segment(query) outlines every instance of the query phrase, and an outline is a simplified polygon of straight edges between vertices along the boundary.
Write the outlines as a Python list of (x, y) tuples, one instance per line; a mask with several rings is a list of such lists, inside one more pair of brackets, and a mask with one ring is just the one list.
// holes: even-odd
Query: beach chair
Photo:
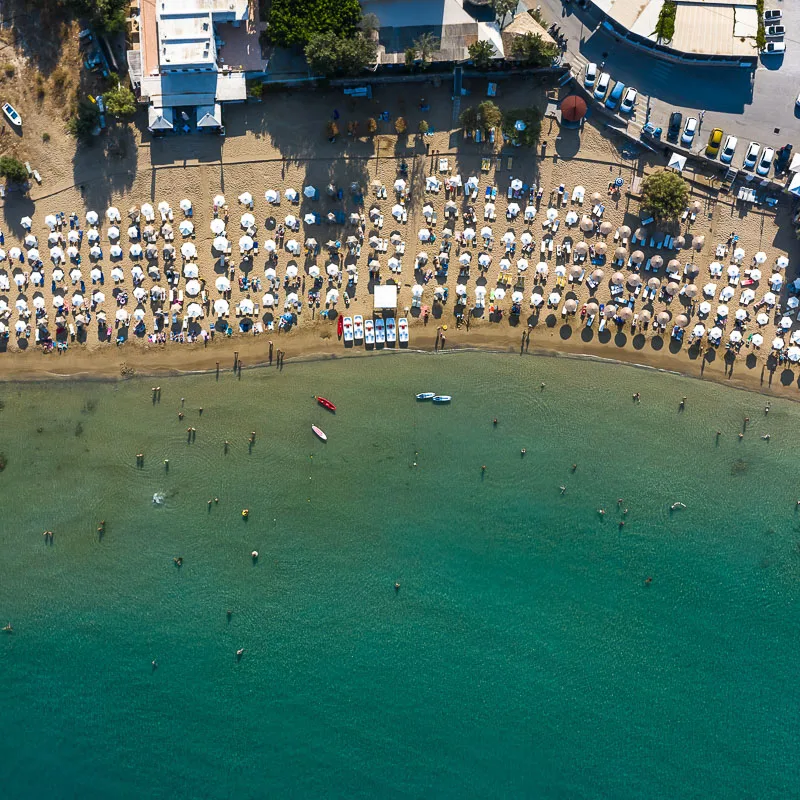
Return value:
[(404, 209), (402, 215), (402, 221), (403, 223), (407, 223), (408, 217), (407, 211), (408, 210)]
[(37, 183), (37, 184), (41, 185), (42, 181), (42, 179), (38, 170), (33, 170), (32, 174)]
[(682, 214), (681, 216), (681, 220), (684, 221), (686, 220), (689, 214), (689, 210), (687, 207)]

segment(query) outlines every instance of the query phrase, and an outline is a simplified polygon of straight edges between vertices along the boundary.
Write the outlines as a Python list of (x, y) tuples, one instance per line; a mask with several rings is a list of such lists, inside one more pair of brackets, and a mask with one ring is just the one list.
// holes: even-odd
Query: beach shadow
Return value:
[(674, 338), (671, 338), (669, 344), (668, 348), (670, 353), (674, 355), (680, 352), (682, 348), (682, 342)]
[(545, 323), (548, 328), (554, 328), (558, 321), (556, 314), (550, 313), (546, 318)]
[(642, 350), (646, 343), (646, 338), (643, 334), (639, 333), (634, 336), (632, 340), (632, 346), (637, 350)]
[(654, 336), (651, 340), (651, 345), (652, 349), (658, 351), (662, 350), (664, 346), (664, 342), (663, 337), (659, 336)]
[(614, 336), (614, 342), (616, 346), (621, 348), (626, 346), (628, 339), (625, 333), (620, 331)]
[(606, 344), (611, 341), (612, 337), (612, 332), (607, 328), (604, 330), (598, 332), (598, 341), (602, 344)]
[(573, 335), (573, 331), (572, 327), (568, 324), (563, 324), (560, 329), (559, 333), (562, 340), (567, 340)]
[(756, 355), (753, 353), (751, 353), (746, 356), (745, 363), (746, 368), (750, 369), (754, 369), (757, 365), (758, 361)]
[(591, 342), (594, 338), (594, 330), (592, 327), (584, 326), (581, 332), (581, 340), (585, 343)]
[(780, 381), (783, 386), (791, 386), (794, 382), (794, 374), (792, 370), (788, 368), (781, 371), (780, 377)]

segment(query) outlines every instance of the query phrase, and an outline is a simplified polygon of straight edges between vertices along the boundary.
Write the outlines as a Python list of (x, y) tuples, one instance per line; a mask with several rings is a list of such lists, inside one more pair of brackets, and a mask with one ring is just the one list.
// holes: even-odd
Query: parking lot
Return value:
[(739, 168), (750, 140), (776, 149), (789, 142), (800, 148), (800, 115), (794, 104), (800, 90), (800, 4), (768, 0), (765, 8), (780, 8), (783, 15), (781, 23), (786, 27), (786, 53), (781, 56), (762, 56), (756, 70), (734, 67), (718, 67), (675, 64), (653, 56), (620, 40), (600, 25), (599, 17), (590, 9), (578, 9), (574, 3), (563, 5), (560, 0), (542, 0), (542, 9), (546, 19), (555, 21), (568, 38), (568, 59), (573, 66), (573, 73), (582, 75), (582, 67), (588, 62), (605, 63), (603, 70), (609, 72), (613, 81), (619, 80), (640, 90), (633, 121), (641, 127), (648, 120), (666, 133), (670, 113), (676, 110), (687, 116), (699, 117), (701, 109), (706, 112), (691, 149), (698, 153), (704, 150), (710, 132), (717, 127), (739, 139), (732, 165)]

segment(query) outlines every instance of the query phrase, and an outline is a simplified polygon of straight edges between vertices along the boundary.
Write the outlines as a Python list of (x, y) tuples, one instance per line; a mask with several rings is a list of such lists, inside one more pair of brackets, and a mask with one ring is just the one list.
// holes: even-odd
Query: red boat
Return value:
[(330, 401), (323, 397), (319, 396), (315, 396), (315, 398), (320, 405), (324, 408), (334, 413), (337, 407)]
[(337, 332), (338, 338), (341, 338), (343, 334), (343, 319), (342, 315), (339, 315), (338, 318), (337, 328)]

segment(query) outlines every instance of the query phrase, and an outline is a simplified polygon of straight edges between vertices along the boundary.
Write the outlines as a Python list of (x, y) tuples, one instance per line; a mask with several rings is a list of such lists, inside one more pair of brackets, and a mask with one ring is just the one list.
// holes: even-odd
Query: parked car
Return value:
[(680, 134), (682, 123), (682, 114), (676, 111), (671, 113), (668, 126), (667, 139), (670, 141), (677, 141)]
[(766, 37), (783, 37), (786, 31), (785, 26), (781, 25), (774, 25), (766, 27)]
[(595, 62), (591, 62), (586, 65), (585, 71), (584, 84), (587, 87), (593, 87), (597, 79), (597, 65)]
[(616, 109), (621, 101), (626, 88), (624, 84), (618, 80), (614, 87), (609, 94), (605, 101), (605, 106), (612, 110)]
[(719, 157), (721, 162), (729, 164), (731, 163), (738, 143), (738, 138), (732, 135), (728, 135), (722, 148)]
[(754, 168), (757, 162), (760, 149), (760, 145), (758, 142), (752, 141), (748, 146), (743, 162), (743, 169), (750, 170)]
[(767, 42), (765, 48), (761, 50), (761, 55), (783, 55), (786, 50), (786, 45), (784, 41), (780, 40), (781, 41), (773, 41)]
[(601, 100), (605, 97), (610, 81), (610, 74), (605, 72), (600, 74), (593, 93), (595, 98)]
[(687, 119), (681, 138), (681, 142), (687, 146), (691, 145), (698, 127), (698, 122), (697, 118), (691, 117)]
[(633, 111), (637, 96), (637, 90), (630, 86), (625, 92), (620, 106), (620, 110), (622, 113), (631, 114)]
[(778, 9), (772, 9), (764, 12), (764, 22), (767, 24), (772, 24), (781, 20), (782, 16), (782, 11)]
[(705, 152), (705, 155), (710, 158), (716, 158), (719, 152), (722, 139), (724, 134), (722, 130), (718, 128), (714, 128), (709, 137)]
[(769, 147), (765, 147), (761, 154), (761, 156), (756, 169), (757, 174), (764, 176), (768, 175), (775, 153), (773, 148)]

